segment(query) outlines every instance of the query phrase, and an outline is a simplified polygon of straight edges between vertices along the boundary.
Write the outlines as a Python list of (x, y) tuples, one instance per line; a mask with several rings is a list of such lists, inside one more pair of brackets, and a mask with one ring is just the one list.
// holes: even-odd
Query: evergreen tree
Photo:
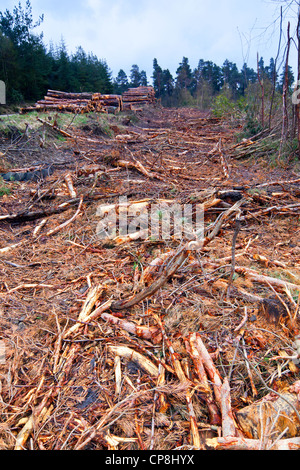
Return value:
[(153, 73), (152, 77), (153, 81), (153, 87), (155, 91), (157, 99), (158, 98), (159, 98), (163, 95), (164, 89), (164, 83), (163, 72), (162, 68), (158, 65), (158, 62), (156, 58), (153, 61)]
[(74, 55), (70, 58), (63, 38), (56, 49), (51, 44), (48, 52), (43, 42), (43, 34), (34, 34), (33, 30), (43, 22), (43, 15), (34, 23), (31, 5), (29, 0), (27, 0), (23, 10), (20, 2), (14, 9), (12, 13), (7, 10), (0, 13), (0, 79), (5, 81), (8, 102), (17, 102), (23, 99), (33, 101), (41, 98), (49, 88), (65, 91), (87, 91), (107, 93), (111, 93), (113, 89), (110, 71), (105, 61), (100, 60), (92, 54), (87, 54), (80, 46)]
[(268, 77), (268, 71), (264, 64), (264, 60), (261, 56), (258, 62), (258, 70), (261, 79), (264, 79)]
[(228, 87), (232, 94), (232, 96), (235, 100), (241, 93), (241, 84), (242, 80), (241, 75), (235, 63), (233, 63), (226, 59), (224, 63), (222, 68), (223, 74), (224, 84)]
[(171, 97), (174, 91), (174, 79), (169, 69), (165, 69), (164, 71), (163, 69), (162, 81), (163, 79), (163, 96), (166, 96)]
[(17, 52), (11, 40), (7, 37), (0, 31), (0, 79), (4, 81), (6, 85), (7, 101), (11, 102), (15, 102), (22, 101), (23, 97), (19, 91), (20, 87), (20, 68), (18, 62)]
[(139, 87), (141, 83), (141, 74), (138, 65), (134, 64), (133, 63), (130, 73), (130, 86), (133, 87)]
[(107, 64), (106, 61), (97, 59), (97, 56), (90, 56), (90, 60), (92, 60), (93, 65), (90, 70), (92, 71), (93, 79), (91, 82), (91, 86), (92, 86), (91, 90), (96, 92), (100, 92), (104, 94), (111, 94), (113, 91), (113, 87), (111, 73)]
[(187, 90), (191, 87), (192, 81), (192, 72), (189, 63), (188, 58), (184, 57), (183, 58), (183, 59), (176, 71), (177, 76), (176, 79), (176, 87), (179, 91), (181, 89), (185, 89)]
[(116, 78), (114, 81), (114, 93), (122, 95), (129, 87), (128, 79), (127, 75), (123, 69), (120, 69)]
[(248, 87), (250, 83), (255, 83), (257, 80), (257, 74), (253, 69), (248, 67), (246, 63), (244, 63), (242, 68), (241, 71), (241, 75), (240, 80), (241, 88), (240, 90), (242, 95), (244, 95), (245, 91)]
[[(292, 93), (292, 87), (295, 81), (295, 79), (292, 67), (290, 66), (288, 66), (288, 89), (289, 93)], [(281, 74), (278, 86), (278, 89), (282, 94), (283, 90), (283, 86), (285, 82), (285, 70), (284, 68)]]
[(33, 20), (31, 4), (29, 0), (27, 0), (23, 10), (20, 1), (11, 14), (8, 10), (0, 13), (1, 50), (2, 64), (2, 72), (6, 82), (8, 98), (13, 100), (13, 96), (16, 92), (21, 96), (22, 94), (25, 99), (33, 100), (39, 97), (45, 90), (47, 83), (47, 77), (50, 65), (45, 48), (42, 41), (42, 34), (38, 35), (34, 34), (33, 30), (43, 22), (43, 14), (36, 23)]
[(70, 60), (67, 50), (66, 45), (62, 37), (60, 43), (57, 48), (55, 65), (54, 70), (54, 79), (53, 88), (62, 91), (70, 92), (73, 91), (72, 82), (72, 72)]
[(274, 58), (271, 58), (270, 61), (270, 65), (264, 69), (267, 76), (271, 83), (276, 85), (278, 80), (278, 75)]
[(215, 64), (211, 61), (205, 61), (200, 58), (197, 69), (194, 71), (194, 75), (196, 83), (196, 88), (195, 93), (199, 86), (203, 86), (204, 81), (211, 87), (213, 94), (218, 93), (223, 85), (223, 77), (221, 68)]
[(146, 86), (148, 85), (148, 81), (146, 72), (143, 69), (140, 73), (140, 85), (142, 86)]

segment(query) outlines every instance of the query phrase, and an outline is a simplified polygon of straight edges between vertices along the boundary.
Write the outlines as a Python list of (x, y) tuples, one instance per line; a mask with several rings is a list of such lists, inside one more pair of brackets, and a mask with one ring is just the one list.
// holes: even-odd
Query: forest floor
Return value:
[[(299, 447), (299, 401), (283, 410), (252, 410), (267, 395), (274, 401), (288, 393), (291, 401), (299, 383), (298, 319), (300, 280), (300, 168), (295, 163), (281, 167), (271, 153), (257, 159), (254, 153), (243, 158), (233, 158), (240, 126), (223, 122), (195, 109), (168, 109), (150, 107), (136, 113), (114, 116), (30, 115), (0, 118), (0, 172), (5, 179), (0, 182), (0, 449), (190, 450), (194, 449)], [(120, 215), (125, 206), (130, 221), (154, 207), (158, 222), (174, 206), (202, 208), (204, 216), (203, 244), (193, 251), (190, 239), (177, 237), (173, 226), (168, 234), (150, 235), (138, 230), (101, 237), (101, 224), (108, 214)]]

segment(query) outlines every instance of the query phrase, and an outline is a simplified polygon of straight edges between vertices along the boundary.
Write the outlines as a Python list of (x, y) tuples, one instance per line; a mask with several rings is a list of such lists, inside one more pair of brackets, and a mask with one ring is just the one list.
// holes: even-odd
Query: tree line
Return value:
[[(192, 70), (187, 57), (183, 57), (182, 61), (177, 69), (175, 78), (173, 78), (169, 70), (163, 70), (158, 63), (156, 58), (153, 62), (153, 84), (157, 97), (162, 99), (165, 104), (173, 105), (187, 105), (196, 103), (204, 109), (208, 107), (212, 97), (217, 96), (220, 92), (225, 91), (230, 99), (235, 101), (244, 96), (246, 91), (251, 84), (257, 83), (259, 78), (266, 83), (275, 83), (276, 91), (282, 91), (284, 80), (284, 72), (279, 76), (274, 59), (270, 58), (270, 63), (266, 66), (262, 57), (258, 61), (256, 71), (245, 63), (240, 71), (236, 64), (226, 59), (221, 67), (211, 61), (199, 60), (197, 68)], [(291, 67), (289, 67), (289, 84), (292, 85), (294, 81), (294, 75)]]
[[(12, 11), (0, 12), (0, 79), (6, 83), (8, 103), (16, 103), (24, 101), (34, 101), (40, 99), (48, 89), (55, 89), (70, 92), (93, 92), (121, 94), (129, 88), (150, 84), (145, 70), (141, 70), (137, 64), (133, 64), (128, 77), (122, 68), (114, 79), (106, 61), (100, 59), (92, 53), (87, 53), (79, 46), (74, 54), (69, 54), (63, 39), (58, 46), (51, 45), (47, 48), (43, 41), (43, 34), (36, 34), (34, 29), (40, 26), (44, 19), (43, 14), (38, 20), (34, 22), (30, 0), (27, 1), (23, 9), (20, 2)], [(240, 71), (236, 64), (226, 59), (222, 66), (200, 59), (197, 67), (193, 71), (187, 57), (183, 57), (173, 77), (169, 69), (163, 69), (158, 63), (157, 59), (153, 59), (153, 68), (152, 83), (157, 97), (165, 106), (172, 106), (197, 105), (203, 109), (209, 107), (212, 98), (225, 90), (229, 93), (231, 99), (236, 100), (243, 96), (251, 84), (257, 83), (259, 79), (266, 82), (275, 83), (278, 90), (283, 88), (284, 74), (278, 76), (274, 59), (266, 66), (262, 57), (258, 60), (257, 71), (249, 67), (245, 63)], [(289, 68), (289, 83), (293, 84), (294, 78), (291, 68)]]

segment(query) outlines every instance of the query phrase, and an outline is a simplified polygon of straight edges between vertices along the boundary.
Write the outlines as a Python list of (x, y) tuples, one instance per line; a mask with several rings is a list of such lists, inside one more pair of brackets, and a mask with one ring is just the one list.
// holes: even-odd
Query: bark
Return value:
[[(297, 75), (298, 85), (299, 87), (300, 81), (300, 7), (299, 5), (298, 14), (297, 34), (298, 48), (298, 71)], [(298, 148), (298, 158), (300, 161), (300, 103), (299, 101), (296, 105), (296, 114), (297, 128)]]
[(283, 88), (282, 103), (283, 108), (282, 109), (283, 116), (282, 119), (282, 131), (280, 147), (280, 155), (281, 153), (283, 144), (287, 138), (288, 130), (288, 124), (289, 126), (288, 119), (287, 103), (288, 85), (288, 71), (289, 57), (291, 37), (290, 36), (290, 22), (288, 22), (287, 35), (288, 36), (287, 49), (285, 67), (285, 71)]
[(263, 77), (262, 79), (260, 75), (259, 64), (259, 56), (257, 53), (257, 74), (259, 83), (261, 87), (261, 122), (263, 129), (264, 127), (264, 92), (264, 88)]

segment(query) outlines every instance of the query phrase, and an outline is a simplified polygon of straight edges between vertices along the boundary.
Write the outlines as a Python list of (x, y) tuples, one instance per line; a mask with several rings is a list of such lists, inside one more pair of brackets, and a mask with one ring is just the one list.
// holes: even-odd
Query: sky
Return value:
[[(99, 0), (31, 0), (34, 20), (44, 13), (44, 23), (35, 31), (44, 33), (44, 43), (58, 45), (63, 37), (69, 53), (73, 53), (79, 45), (87, 52), (92, 52), (100, 59), (105, 60), (114, 78), (122, 68), (129, 77), (132, 64), (137, 64), (141, 70), (145, 70), (150, 82), (153, 71), (153, 59), (156, 58), (163, 69), (169, 69), (175, 78), (177, 68), (183, 57), (187, 57), (192, 69), (196, 68), (200, 59), (211, 60), (221, 67), (226, 58), (237, 65), (240, 70), (244, 62), (255, 69), (257, 53), (265, 59), (265, 65), (269, 65), (270, 58), (277, 56), (280, 20), (280, 6), (295, 2), (282, 2), (275, 0)], [(291, 33), (295, 32), (297, 13), (296, 6), (284, 13), (281, 55), (283, 57), (286, 44), (286, 34), (287, 22), (291, 20)], [(12, 10), (19, 0), (0, 0), (0, 11)], [(292, 43), (290, 59), (290, 65), (296, 70), (297, 62), (296, 49)], [(21, 0), (21, 4), (25, 6), (25, 0)]]

